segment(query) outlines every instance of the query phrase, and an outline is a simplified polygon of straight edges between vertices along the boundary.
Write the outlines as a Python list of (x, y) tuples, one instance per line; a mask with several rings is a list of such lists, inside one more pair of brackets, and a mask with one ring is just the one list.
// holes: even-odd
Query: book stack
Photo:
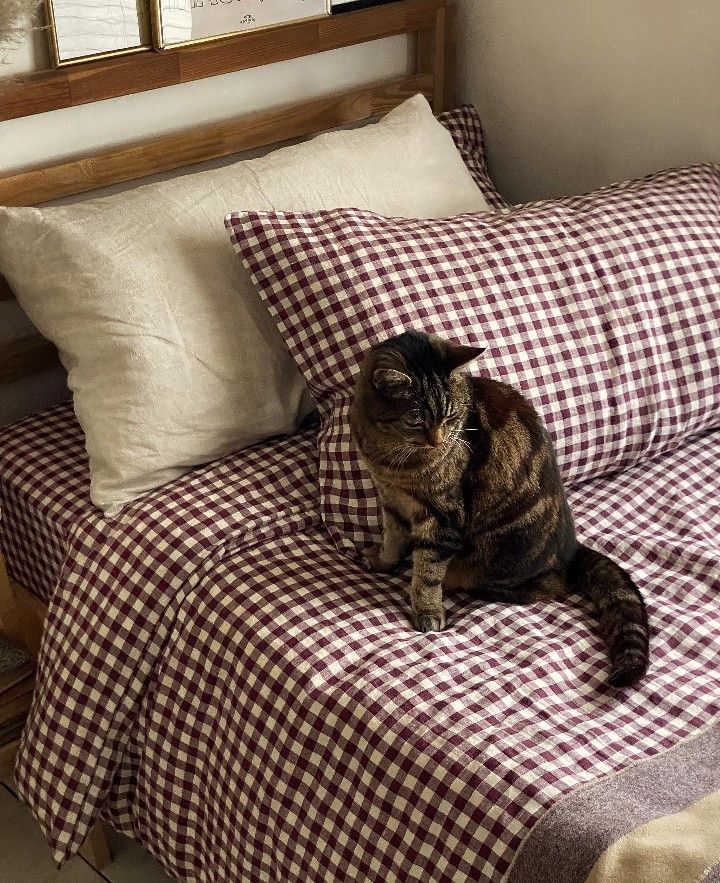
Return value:
[(0, 776), (9, 775), (19, 740), (30, 706), (34, 684), (34, 669), (28, 653), (24, 650), (19, 648), (0, 635)]

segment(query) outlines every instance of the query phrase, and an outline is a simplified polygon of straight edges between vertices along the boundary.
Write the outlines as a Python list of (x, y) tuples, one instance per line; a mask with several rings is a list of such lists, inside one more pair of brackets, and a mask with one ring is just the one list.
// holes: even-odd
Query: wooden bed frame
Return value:
[[(30, 206), (261, 147), (275, 144), (382, 114), (418, 92), (424, 93), (437, 113), (454, 105), (452, 69), (454, 65), (450, 0), (401, 0), (390, 4), (312, 21), (303, 21), (195, 46), (110, 58), (34, 74), (9, 83), (0, 94), (0, 121), (7, 120), (254, 67), (402, 34), (415, 35), (414, 71), (396, 80), (382, 82), (340, 94), (289, 105), (107, 151), (82, 156), (60, 163), (0, 176), (0, 205)], [(24, 587), (10, 579), (0, 555), (0, 631), (29, 650), (37, 658), (47, 607)], [(51, 343), (35, 333), (0, 347), (0, 386), (58, 367), (57, 352)], [(82, 852), (98, 870), (109, 861), (109, 853), (100, 824), (89, 836)], [(0, 275), (0, 301), (14, 298), (12, 290)], [(0, 757), (0, 769), (8, 769), (13, 761), (10, 751)]]

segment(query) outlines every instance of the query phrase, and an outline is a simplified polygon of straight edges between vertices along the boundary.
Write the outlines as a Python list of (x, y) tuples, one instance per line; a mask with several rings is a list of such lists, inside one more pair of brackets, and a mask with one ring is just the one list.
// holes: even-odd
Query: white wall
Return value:
[(458, 28), (459, 96), (480, 108), (487, 137), (491, 170), (501, 191), (513, 201), (581, 192), (609, 182), (638, 176), (666, 167), (710, 160), (720, 163), (720, 0), (460, 0)]

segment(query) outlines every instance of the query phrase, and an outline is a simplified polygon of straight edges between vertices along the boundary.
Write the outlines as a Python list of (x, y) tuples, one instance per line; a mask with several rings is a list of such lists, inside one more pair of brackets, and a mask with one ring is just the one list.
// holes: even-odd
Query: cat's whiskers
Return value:
[(468, 442), (464, 439), (460, 437), (457, 430), (454, 430), (449, 433), (449, 437), (453, 442), (458, 443), (464, 445), (472, 454), (472, 448)]
[(405, 444), (399, 444), (391, 448), (392, 455), (387, 464), (389, 468), (400, 468), (409, 458), (413, 452), (412, 448)]

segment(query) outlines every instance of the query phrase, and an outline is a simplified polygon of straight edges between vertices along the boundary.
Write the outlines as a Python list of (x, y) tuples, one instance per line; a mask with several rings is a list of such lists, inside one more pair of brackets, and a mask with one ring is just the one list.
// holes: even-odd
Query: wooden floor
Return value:
[(8, 782), (0, 779), (0, 878), (3, 883), (108, 883), (167, 883), (171, 878), (166, 875), (160, 865), (142, 848), (128, 839), (111, 832), (109, 836), (113, 860), (99, 874), (83, 858), (75, 857), (59, 870), (55, 866), (37, 825), (27, 808), (14, 796)]

